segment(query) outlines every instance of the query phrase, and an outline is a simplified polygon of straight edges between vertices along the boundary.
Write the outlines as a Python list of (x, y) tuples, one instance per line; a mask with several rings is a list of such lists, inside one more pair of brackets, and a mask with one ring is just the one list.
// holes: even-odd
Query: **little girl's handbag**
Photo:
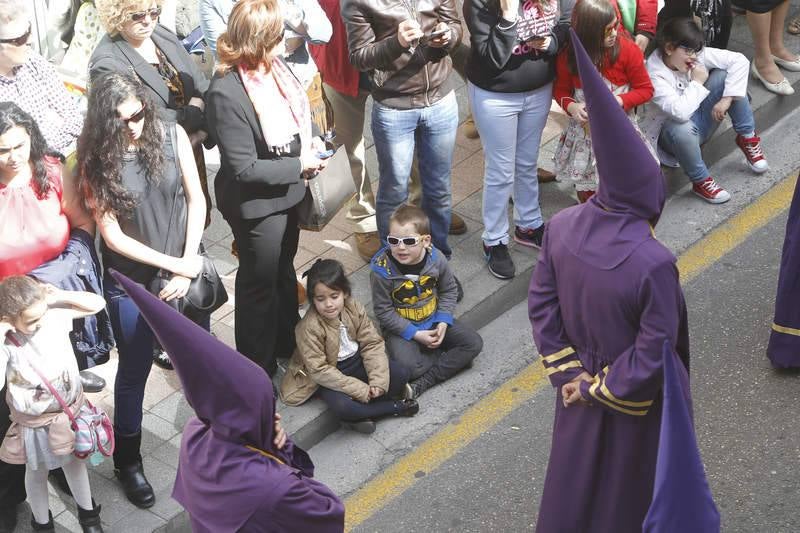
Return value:
[[(70, 420), (72, 428), (75, 432), (75, 441), (73, 454), (80, 459), (84, 459), (97, 452), (107, 457), (112, 456), (115, 446), (113, 426), (107, 414), (87, 400), (80, 408), (76, 416), (50, 382), (39, 369), (34, 362), (28, 359), (29, 364), (39, 377), (62, 408)], [(21, 347), (21, 343), (9, 332), (9, 337), (16, 346)], [(29, 340), (29, 344), (36, 354), (41, 354), (33, 342)]]

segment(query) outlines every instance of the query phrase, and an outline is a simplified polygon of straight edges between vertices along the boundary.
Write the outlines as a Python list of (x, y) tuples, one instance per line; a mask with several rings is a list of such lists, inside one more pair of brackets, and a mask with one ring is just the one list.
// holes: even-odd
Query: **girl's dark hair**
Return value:
[(658, 49), (661, 51), (662, 55), (666, 52), (665, 47), (669, 44), (676, 47), (683, 47), (692, 50), (700, 51), (703, 47), (705, 43), (705, 36), (703, 31), (695, 22), (692, 18), (687, 17), (671, 18), (658, 29), (656, 40)]
[(11, 276), (0, 282), (0, 318), (16, 319), (27, 309), (44, 298), (45, 294), (44, 285), (29, 276)]
[(313, 291), (317, 284), (321, 283), (329, 288), (339, 290), (348, 296), (352, 293), (350, 283), (345, 274), (343, 266), (340, 262), (332, 259), (320, 259), (315, 262), (309, 270), (304, 273), (307, 278), (307, 285), (311, 298), (313, 298)]
[[(593, 64), (600, 70), (607, 64), (615, 63), (619, 55), (620, 39), (623, 38), (621, 29), (614, 44), (610, 49), (605, 47), (605, 29), (617, 17), (617, 12), (610, 0), (579, 0), (573, 8), (571, 18), (571, 25), (580, 40)], [(573, 47), (569, 42), (568, 63), (569, 70), (573, 74), (577, 74), (577, 66)], [(621, 25), (623, 21), (619, 20), (617, 24)]]
[(148, 181), (153, 184), (157, 183), (164, 165), (164, 131), (153, 103), (142, 83), (134, 75), (127, 73), (107, 73), (92, 82), (88, 97), (88, 110), (82, 131), (77, 143), (77, 169), (79, 189), (83, 194), (85, 208), (101, 214), (110, 213), (116, 216), (132, 212), (136, 205), (136, 198), (123, 186), (121, 174), (123, 159), (130, 142), (127, 127), (118, 116), (117, 106), (132, 98), (140, 101), (144, 107), (144, 124), (142, 133), (137, 142), (138, 148), (136, 155)]
[(30, 154), (29, 159), (33, 165), (32, 178), (35, 193), (39, 199), (44, 199), (50, 191), (52, 184), (48, 174), (45, 156), (54, 154), (48, 151), (47, 144), (35, 120), (15, 103), (7, 101), (0, 103), (0, 136), (5, 134), (14, 127), (19, 127), (25, 130), (30, 139)]

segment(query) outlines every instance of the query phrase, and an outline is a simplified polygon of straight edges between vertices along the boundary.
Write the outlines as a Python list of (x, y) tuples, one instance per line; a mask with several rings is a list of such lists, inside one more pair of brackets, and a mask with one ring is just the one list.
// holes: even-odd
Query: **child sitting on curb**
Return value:
[(387, 358), (383, 340), (368, 316), (363, 306), (351, 296), (350, 285), (340, 262), (326, 258), (316, 262), (306, 274), (308, 279), (308, 294), (313, 304), (296, 328), (297, 347), (293, 354), (280, 388), (281, 398), (288, 405), (294, 406), (302, 404), (316, 392), (346, 426), (363, 433), (372, 433), (375, 429), (374, 419), (389, 416), (412, 416), (420, 410), (414, 399), (400, 399), (404, 394), (408, 397), (408, 370)]
[(0, 282), (0, 371), (8, 388), (6, 396), (11, 412), (12, 424), (0, 447), (0, 458), (9, 464), (26, 464), (25, 485), (32, 514), (32, 526), (35, 531), (55, 531), (49, 507), (47, 482), (50, 469), (62, 468), (78, 509), (79, 522), (84, 532), (102, 533), (100, 506), (93, 501), (85, 462), (73, 455), (75, 434), (63, 409), (38, 372), (43, 374), (74, 413), (78, 412), (85, 401), (77, 364), (69, 337), (73, 320), (94, 314), (106, 307), (102, 296), (86, 292), (63, 291), (25, 276), (11, 276)]
[(450, 378), (470, 364), (482, 349), (483, 341), (479, 334), (466, 325), (453, 318), (457, 295), (457, 287), (454, 275), (445, 256), (431, 244), (430, 226), (428, 218), (420, 208), (403, 204), (392, 213), (389, 226), (388, 245), (376, 254), (371, 263), (371, 283), (374, 312), (383, 331), (389, 356), (410, 370), (412, 398), (416, 398), (431, 387)]

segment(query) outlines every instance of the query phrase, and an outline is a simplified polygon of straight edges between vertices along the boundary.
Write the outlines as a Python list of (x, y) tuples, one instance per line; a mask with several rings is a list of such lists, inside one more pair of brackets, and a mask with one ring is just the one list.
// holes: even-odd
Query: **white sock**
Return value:
[(92, 510), (93, 508), (87, 468), (84, 461), (76, 458), (62, 467), (68, 484), (77, 505), (84, 510)]
[(747, 139), (755, 136), (755, 132), (754, 131), (749, 133), (743, 134), (742, 133), (742, 137)]
[(47, 482), (49, 471), (45, 468), (40, 468), (36, 470), (26, 467), (25, 478), (25, 487), (27, 494), (27, 500), (30, 506), (35, 521), (40, 524), (46, 524), (49, 520), (49, 506)]

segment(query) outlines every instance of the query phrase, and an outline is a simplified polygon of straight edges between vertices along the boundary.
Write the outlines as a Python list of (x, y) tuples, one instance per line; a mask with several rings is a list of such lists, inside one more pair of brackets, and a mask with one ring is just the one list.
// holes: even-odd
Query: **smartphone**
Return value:
[(335, 150), (331, 149), (323, 152), (318, 152), (317, 155), (318, 159), (327, 159), (331, 157), (335, 154)]
[(428, 39), (434, 39), (439, 37), (445, 34), (449, 31), (449, 27), (442, 29), (433, 31), (428, 35)]

